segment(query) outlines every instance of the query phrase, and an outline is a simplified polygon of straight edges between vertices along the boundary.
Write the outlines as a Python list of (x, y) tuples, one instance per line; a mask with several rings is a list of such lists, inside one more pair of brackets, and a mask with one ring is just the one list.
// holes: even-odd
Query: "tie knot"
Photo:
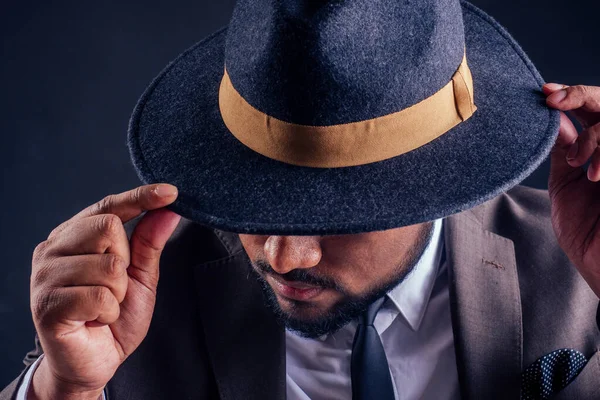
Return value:
[(368, 326), (373, 325), (376, 316), (378, 311), (384, 302), (386, 298), (384, 296), (373, 302), (361, 316), (359, 323)]

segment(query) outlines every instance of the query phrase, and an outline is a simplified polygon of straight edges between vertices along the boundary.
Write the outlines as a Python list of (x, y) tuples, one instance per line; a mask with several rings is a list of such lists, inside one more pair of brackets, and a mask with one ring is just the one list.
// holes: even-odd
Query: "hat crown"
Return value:
[(281, 120), (297, 124), (322, 126), (361, 121), (393, 113), (407, 108), (434, 94), (450, 81), (464, 55), (464, 31), (461, 8), (458, 0), (401, 0), (397, 1), (375, 0), (302, 1), (284, 0), (238, 0), (228, 30), (225, 54), (225, 65), (234, 87), (247, 102), (260, 111)]

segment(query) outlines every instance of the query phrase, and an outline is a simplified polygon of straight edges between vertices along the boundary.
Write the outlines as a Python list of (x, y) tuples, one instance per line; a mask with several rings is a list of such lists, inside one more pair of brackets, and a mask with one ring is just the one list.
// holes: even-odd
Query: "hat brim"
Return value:
[(461, 2), (463, 10), (467, 59), (473, 75), (475, 103), (478, 109), (472, 117), (433, 141), (413, 151), (387, 160), (360, 166), (336, 168), (312, 168), (295, 166), (267, 158), (246, 147), (229, 132), (222, 121), (218, 105), (219, 84), (223, 75), (226, 29), (221, 30), (184, 52), (151, 83), (136, 106), (129, 127), (128, 144), (135, 169), (143, 183), (167, 182), (179, 187), (179, 197), (169, 208), (187, 219), (219, 229), (239, 233), (293, 235), (357, 233), (388, 229), (429, 221), (471, 208), (492, 198), (521, 182), (547, 157), (558, 133), (559, 113), (547, 107), (541, 92), (542, 78), (516, 42), (497, 22), (470, 3)]

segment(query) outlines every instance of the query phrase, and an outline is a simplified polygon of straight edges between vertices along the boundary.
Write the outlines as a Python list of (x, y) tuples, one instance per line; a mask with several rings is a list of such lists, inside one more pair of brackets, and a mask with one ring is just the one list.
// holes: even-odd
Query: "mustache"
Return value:
[(263, 260), (256, 260), (254, 263), (256, 269), (265, 275), (269, 275), (278, 277), (285, 281), (294, 282), (300, 282), (324, 288), (334, 289), (341, 292), (345, 291), (332, 279), (325, 277), (317, 276), (311, 273), (306, 269), (302, 268), (298, 268), (283, 274), (279, 274), (271, 267), (269, 263)]

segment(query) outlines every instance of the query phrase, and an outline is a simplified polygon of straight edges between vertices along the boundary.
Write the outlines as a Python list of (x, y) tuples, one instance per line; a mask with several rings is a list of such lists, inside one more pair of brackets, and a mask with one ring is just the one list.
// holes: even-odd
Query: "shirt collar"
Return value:
[(406, 278), (397, 286), (387, 293), (387, 296), (403, 316), (414, 331), (418, 331), (424, 315), (435, 283), (442, 255), (444, 242), (442, 224), (443, 226), (443, 219), (438, 219), (434, 221), (433, 233), (421, 257), (415, 266)]

